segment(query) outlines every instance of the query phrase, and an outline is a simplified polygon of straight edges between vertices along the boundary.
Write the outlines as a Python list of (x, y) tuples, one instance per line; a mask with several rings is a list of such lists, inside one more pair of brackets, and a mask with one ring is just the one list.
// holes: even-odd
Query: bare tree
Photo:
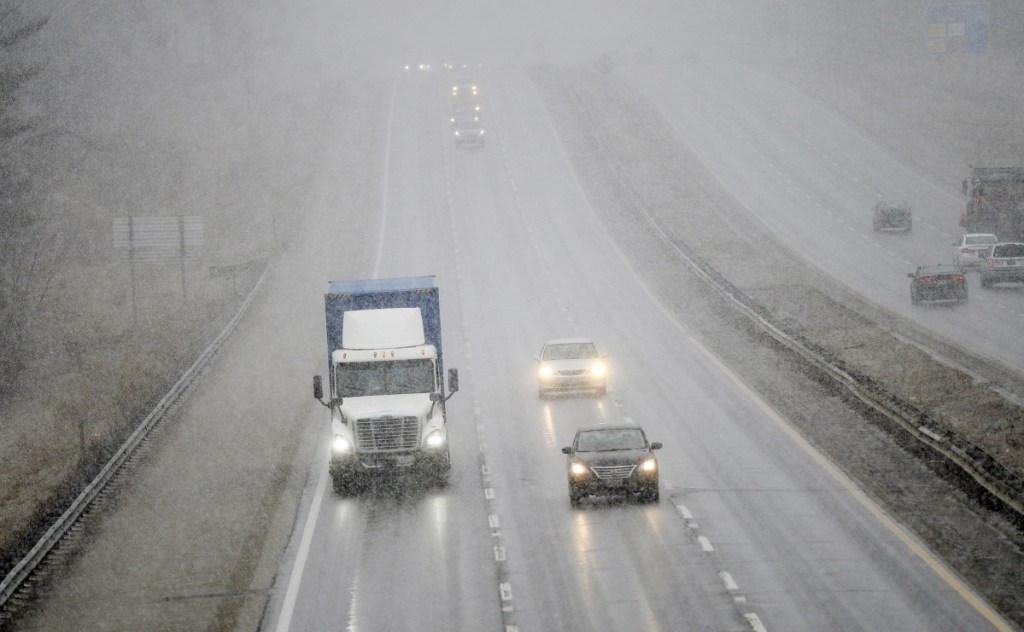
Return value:
[(39, 216), (39, 196), (34, 192), (29, 169), (19, 160), (24, 139), (33, 128), (33, 123), (20, 119), (15, 107), (20, 90), (39, 72), (38, 67), (22, 63), (17, 55), (18, 45), (45, 27), (46, 19), (27, 19), (20, 10), (20, 4), (13, 2), (0, 2), (0, 401), (9, 398), (25, 365), (25, 348), (32, 303), (40, 300), (52, 275), (45, 246), (46, 222)]

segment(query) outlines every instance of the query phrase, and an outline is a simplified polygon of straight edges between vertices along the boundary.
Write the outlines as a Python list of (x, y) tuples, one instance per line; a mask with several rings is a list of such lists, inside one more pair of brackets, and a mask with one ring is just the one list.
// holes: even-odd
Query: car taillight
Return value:
[(953, 281), (962, 282), (965, 280), (965, 276), (961, 274), (956, 274), (952, 276)]
[(930, 277), (920, 277), (919, 280), (920, 283), (930, 283), (934, 280)]
[(994, 268), (994, 261), (990, 259), (986, 261), (986, 264), (989, 269)]

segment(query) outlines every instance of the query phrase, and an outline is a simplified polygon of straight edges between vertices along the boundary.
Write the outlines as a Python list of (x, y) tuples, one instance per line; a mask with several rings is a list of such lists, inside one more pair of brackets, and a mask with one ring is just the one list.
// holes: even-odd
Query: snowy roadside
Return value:
[[(670, 306), (716, 350), (823, 450), (940, 553), (999, 608), (1020, 622), (1024, 609), (1019, 578), (1021, 533), (1002, 516), (977, 507), (968, 487), (953, 491), (950, 482), (928, 468), (943, 469), (915, 441), (820, 380), (820, 376), (783, 352), (692, 276), (665, 241), (685, 244), (749, 296), (819, 347), (994, 455), (1019, 474), (1024, 467), (1019, 407), (979, 380), (892, 331), (889, 317), (808, 267), (725, 193), (649, 104), (589, 69), (562, 72), (544, 69), (532, 74), (592, 205)], [(977, 562), (979, 555), (998, 562)]]

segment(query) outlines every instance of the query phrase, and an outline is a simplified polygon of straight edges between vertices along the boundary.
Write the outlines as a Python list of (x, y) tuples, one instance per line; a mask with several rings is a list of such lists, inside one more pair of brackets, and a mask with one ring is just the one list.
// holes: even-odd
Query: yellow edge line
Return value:
[(655, 296), (627, 259), (622, 251), (609, 233), (587, 197), (547, 110), (547, 106), (531, 80), (532, 85), (544, 110), (558, 143), (563, 158), (569, 170), (578, 193), (617, 256), (651, 301), (688, 341), (692, 344), (724, 374), (784, 432), (847, 491), (883, 525), (898, 538), (983, 617), (1001, 632), (1016, 632), (999, 613), (952, 572), (901, 525), (890, 516), (860, 489), (858, 485), (815, 448), (789, 423), (696, 338), (687, 329)]

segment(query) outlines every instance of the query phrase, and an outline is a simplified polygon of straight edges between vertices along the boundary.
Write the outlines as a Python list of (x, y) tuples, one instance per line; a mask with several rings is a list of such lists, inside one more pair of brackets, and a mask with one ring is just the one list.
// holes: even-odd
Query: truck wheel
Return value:
[(331, 474), (333, 487), (334, 491), (340, 495), (345, 496), (354, 495), (358, 490), (357, 481), (355, 475), (339, 472), (332, 472)]
[(443, 458), (438, 460), (438, 463), (434, 466), (433, 473), (434, 482), (438, 487), (442, 488), (447, 486), (449, 481), (449, 475), (451, 468), (450, 453), (447, 449)]

